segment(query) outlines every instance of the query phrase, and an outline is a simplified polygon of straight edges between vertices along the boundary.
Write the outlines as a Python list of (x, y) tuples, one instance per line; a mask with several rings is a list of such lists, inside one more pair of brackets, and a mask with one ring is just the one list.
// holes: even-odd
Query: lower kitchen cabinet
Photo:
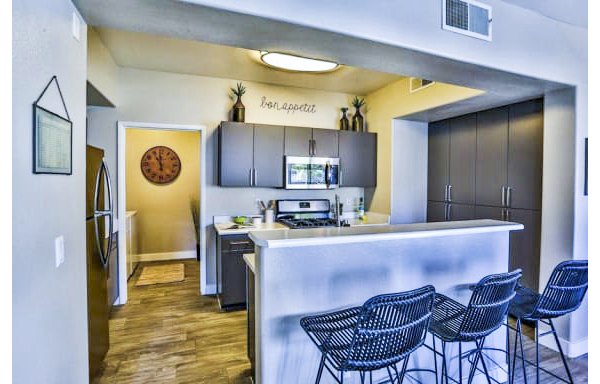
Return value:
[(513, 209), (496, 207), (480, 206), (476, 206), (476, 219), (491, 219), (515, 222), (525, 225), (523, 231), (511, 231), (510, 236), (510, 254), (509, 269), (513, 270), (521, 267), (523, 273), (520, 283), (535, 290), (539, 289), (540, 252), (541, 232), (541, 212), (535, 210)]
[(220, 307), (225, 310), (244, 309), (246, 304), (246, 265), (243, 259), (243, 253), (254, 253), (254, 245), (247, 235), (222, 235), (217, 237), (217, 295)]
[(448, 215), (449, 221), (470, 220), (475, 219), (475, 205), (462, 204), (450, 203), (448, 205)]
[(524, 271), (521, 280), (521, 284), (538, 291), (539, 287), (540, 256), (541, 230), (541, 211), (519, 209), (507, 209), (508, 221), (520, 223), (524, 225), (524, 231), (511, 231), (510, 250), (510, 269), (520, 268)]
[(446, 213), (446, 203), (443, 202), (429, 201), (427, 205), (427, 222), (441, 222), (447, 220)]

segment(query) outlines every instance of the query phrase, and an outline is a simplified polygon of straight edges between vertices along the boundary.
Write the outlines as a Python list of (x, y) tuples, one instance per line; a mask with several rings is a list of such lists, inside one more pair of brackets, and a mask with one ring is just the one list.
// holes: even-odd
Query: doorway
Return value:
[[(196, 252), (199, 251), (200, 267), (201, 273), (205, 273), (206, 253), (206, 241), (203, 229), (205, 222), (205, 164), (206, 142), (204, 126), (130, 122), (118, 122), (118, 221), (119, 233), (126, 234), (131, 233), (132, 217), (135, 217), (138, 234), (142, 240), (145, 236), (147, 241), (138, 242), (138, 248), (133, 256), (134, 263), (129, 263), (127, 257), (119, 257), (119, 297), (118, 304), (123, 305), (128, 301), (128, 277), (133, 274), (132, 266), (137, 261), (148, 261), (176, 259), (196, 259)], [(119, 236), (119, 254), (127, 256), (132, 251), (128, 246), (127, 236)], [(152, 169), (153, 162), (144, 163), (144, 155), (155, 155), (160, 158), (160, 168)]]

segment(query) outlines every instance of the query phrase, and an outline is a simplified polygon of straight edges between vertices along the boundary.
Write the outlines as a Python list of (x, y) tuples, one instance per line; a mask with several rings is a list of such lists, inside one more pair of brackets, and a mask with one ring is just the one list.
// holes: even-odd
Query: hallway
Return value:
[(125, 306), (117, 307), (111, 312), (110, 329), (110, 348), (105, 359), (102, 376), (96, 379), (95, 384), (114, 383), (178, 383), (242, 384), (249, 383), (250, 366), (246, 356), (246, 311), (227, 313), (220, 312), (215, 298), (202, 296), (198, 294), (199, 274), (199, 264), (194, 260), (183, 260), (185, 267), (185, 278), (184, 282), (135, 287), (144, 265), (156, 265), (174, 263), (173, 261), (141, 263), (129, 283), (129, 301)]

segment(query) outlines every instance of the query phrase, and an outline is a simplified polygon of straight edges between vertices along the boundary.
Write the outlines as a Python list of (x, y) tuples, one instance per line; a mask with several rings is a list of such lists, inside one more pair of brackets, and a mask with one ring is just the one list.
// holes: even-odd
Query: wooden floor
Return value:
[[(250, 383), (250, 368), (246, 355), (246, 312), (242, 311), (226, 313), (220, 312), (216, 298), (198, 295), (199, 275), (199, 265), (194, 259), (185, 262), (185, 278), (184, 282), (135, 287), (135, 283), (139, 277), (142, 266), (166, 264), (171, 262), (157, 262), (141, 264), (129, 282), (129, 300), (127, 305), (113, 309), (110, 322), (110, 348), (105, 360), (102, 374), (95, 380), (94, 384), (111, 383), (176, 383), (245, 384)], [(559, 354), (541, 346), (541, 358), (545, 366), (563, 376), (564, 372)], [(587, 355), (569, 361), (576, 383), (587, 383)], [(526, 356), (532, 361), (536, 355), (532, 339), (525, 337)], [(541, 383), (557, 383), (556, 379), (542, 373)], [(535, 383), (535, 370), (528, 366), (528, 382)], [(517, 368), (517, 383), (523, 382), (522, 368)]]
[(215, 297), (199, 296), (199, 263), (194, 260), (185, 260), (185, 278), (184, 282), (134, 287), (143, 266), (166, 264), (170, 262), (155, 262), (139, 265), (134, 276), (129, 281), (129, 299), (127, 304), (112, 311), (110, 323), (110, 348), (104, 362), (104, 370), (95, 383), (150, 383), (243, 384), (250, 383), (250, 367), (246, 354), (246, 311), (224, 313), (220, 311)]

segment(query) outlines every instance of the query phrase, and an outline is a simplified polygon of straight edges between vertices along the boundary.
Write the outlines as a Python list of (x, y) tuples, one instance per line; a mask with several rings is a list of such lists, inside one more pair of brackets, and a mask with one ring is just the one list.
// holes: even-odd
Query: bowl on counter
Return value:
[(248, 218), (245, 216), (234, 216), (232, 219), (234, 223), (239, 224), (245, 224), (247, 222)]

